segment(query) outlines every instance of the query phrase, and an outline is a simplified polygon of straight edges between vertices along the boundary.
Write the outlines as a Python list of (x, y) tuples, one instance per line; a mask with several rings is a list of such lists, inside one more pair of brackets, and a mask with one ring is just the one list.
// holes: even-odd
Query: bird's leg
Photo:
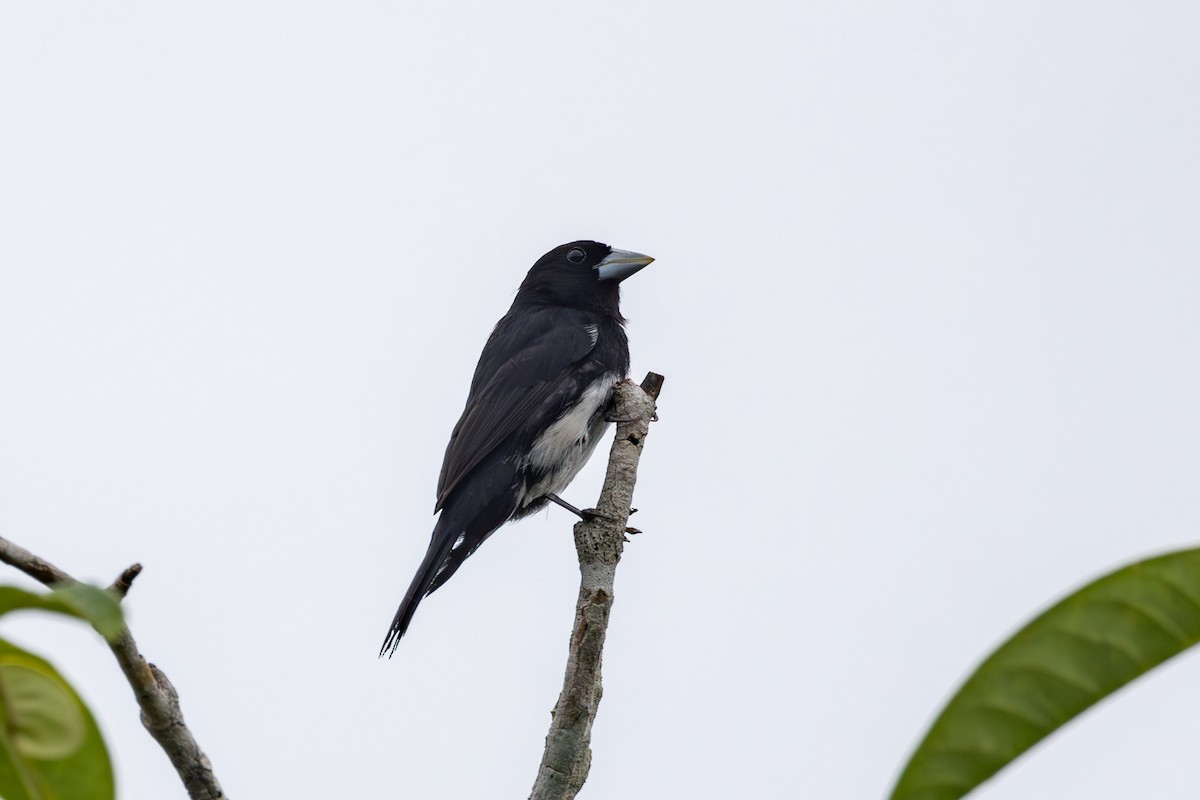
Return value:
[[(545, 494), (545, 498), (568, 511), (576, 515), (583, 521), (589, 521), (596, 518), (608, 518), (596, 509), (592, 508), (580, 510), (555, 494)], [(630, 527), (626, 527), (625, 532), (631, 534), (636, 534), (642, 532), (638, 529)], [(631, 509), (631, 514), (637, 510)]]
[(581, 510), (572, 505), (556, 495), (551, 493), (546, 495), (546, 499), (574, 514), (582, 520), (587, 521), (600, 515), (595, 509)]

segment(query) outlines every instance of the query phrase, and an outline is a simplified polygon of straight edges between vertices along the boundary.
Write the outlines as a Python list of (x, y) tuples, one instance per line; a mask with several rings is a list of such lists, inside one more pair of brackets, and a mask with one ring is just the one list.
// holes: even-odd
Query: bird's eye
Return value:
[(586, 257), (585, 251), (580, 248), (572, 248), (567, 255), (567, 259), (573, 263), (582, 263)]

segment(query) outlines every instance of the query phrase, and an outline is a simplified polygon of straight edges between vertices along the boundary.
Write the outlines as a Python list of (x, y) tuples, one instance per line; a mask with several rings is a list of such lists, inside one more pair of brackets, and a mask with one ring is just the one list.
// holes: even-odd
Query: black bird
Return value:
[(497, 323), (480, 356), (462, 415), (452, 432), (439, 477), (435, 513), (440, 511), (426, 554), (392, 622), (380, 654), (393, 654), (422, 599), (443, 585), (486, 538), (506, 522), (532, 514), (552, 500), (570, 508), (556, 497), (585, 464), (608, 425), (607, 415), (613, 384), (627, 376), (630, 359), (623, 318), (619, 311), (619, 283), (652, 262), (653, 258), (592, 241), (577, 241), (557, 247), (540, 258), (528, 272), (507, 314)]

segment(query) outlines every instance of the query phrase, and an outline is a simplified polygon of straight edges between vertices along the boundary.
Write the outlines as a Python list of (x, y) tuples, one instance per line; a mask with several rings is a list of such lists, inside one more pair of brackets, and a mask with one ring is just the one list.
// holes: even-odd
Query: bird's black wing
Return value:
[(594, 340), (588, 329), (585, 315), (562, 309), (529, 310), (514, 318), (507, 317), (497, 326), (482, 353), (465, 409), (451, 436), (439, 479), (435, 511), (440, 510), (450, 494), (469, 473), (500, 444), (523, 425), (553, 421), (533, 419), (541, 412), (555, 411), (569, 403), (575, 380), (570, 367), (586, 357), (594, 347)]

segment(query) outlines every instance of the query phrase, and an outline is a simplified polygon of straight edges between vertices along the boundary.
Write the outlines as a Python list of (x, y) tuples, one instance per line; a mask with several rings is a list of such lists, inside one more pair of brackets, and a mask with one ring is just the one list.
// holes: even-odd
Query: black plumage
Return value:
[(538, 511), (574, 477), (590, 455), (607, 426), (606, 413), (614, 383), (628, 375), (629, 350), (619, 305), (619, 283), (654, 259), (591, 241), (577, 241), (554, 248), (531, 267), (507, 314), (497, 323), (480, 357), (462, 415), (451, 435), (439, 478), (435, 512), (440, 512), (425, 556), (393, 620), (380, 653), (393, 653), (422, 599), (445, 583), (471, 554), (502, 524)]

